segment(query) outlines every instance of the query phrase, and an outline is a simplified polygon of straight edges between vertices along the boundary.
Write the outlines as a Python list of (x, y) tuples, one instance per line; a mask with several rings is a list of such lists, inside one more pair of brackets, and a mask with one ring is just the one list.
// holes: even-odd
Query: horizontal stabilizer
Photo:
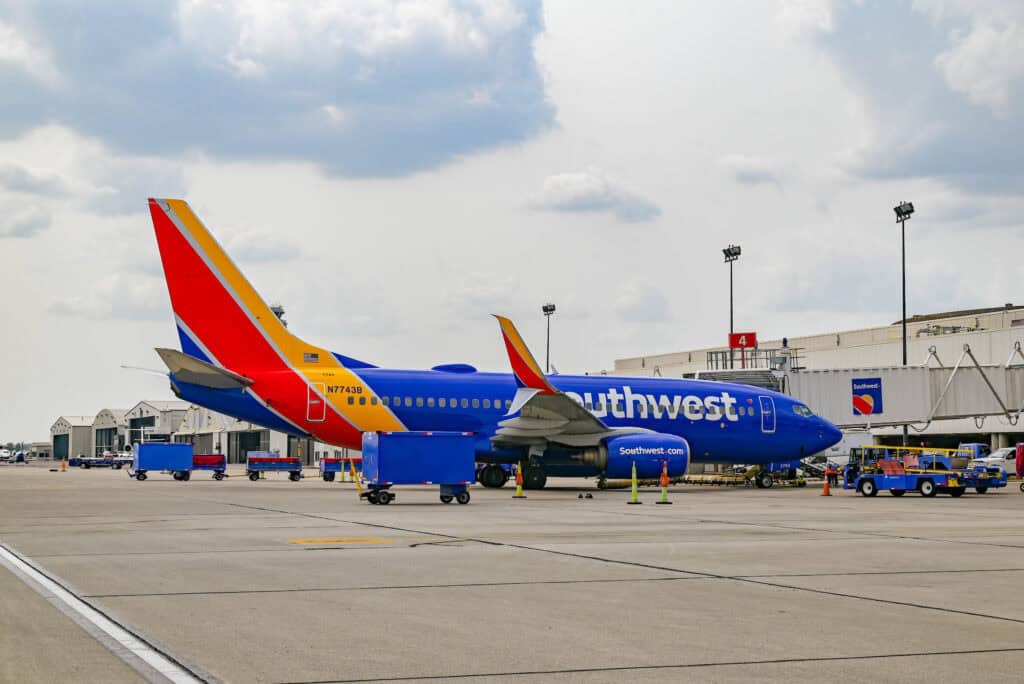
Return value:
[(156, 350), (172, 375), (179, 381), (213, 389), (238, 389), (246, 387), (253, 383), (250, 379), (227, 370), (213, 365), (173, 349), (157, 348)]

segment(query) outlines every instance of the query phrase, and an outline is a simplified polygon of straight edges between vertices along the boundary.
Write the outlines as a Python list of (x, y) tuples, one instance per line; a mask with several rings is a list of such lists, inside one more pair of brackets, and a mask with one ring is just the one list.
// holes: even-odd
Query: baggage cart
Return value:
[(197, 470), (212, 471), (212, 475), (213, 479), (219, 481), (224, 480), (227, 462), (226, 456), (222, 454), (195, 454), (192, 459), (192, 470)]
[(247, 453), (246, 472), (251, 481), (256, 481), (260, 479), (260, 474), (268, 472), (287, 472), (291, 481), (296, 482), (302, 478), (302, 460), (297, 457), (282, 457), (273, 452), (254, 452)]
[(439, 486), (441, 503), (449, 504), (454, 500), (461, 504), (468, 504), (471, 498), (468, 488), (475, 480), (475, 434), (470, 432), (369, 432), (363, 434), (362, 449), (362, 477), (368, 489), (360, 495), (372, 504), (389, 504), (396, 496), (389, 490), (394, 485), (413, 485), (434, 484)]
[(129, 476), (141, 481), (146, 480), (148, 471), (170, 471), (176, 481), (189, 481), (193, 462), (192, 445), (186, 444), (153, 442), (149, 443), (136, 444), (133, 449), (133, 463), (128, 472)]

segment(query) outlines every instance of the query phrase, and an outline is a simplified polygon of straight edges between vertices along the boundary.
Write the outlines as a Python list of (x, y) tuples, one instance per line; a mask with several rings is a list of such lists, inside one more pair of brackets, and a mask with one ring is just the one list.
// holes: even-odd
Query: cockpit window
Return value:
[(797, 404), (793, 404), (793, 409), (796, 414), (805, 417), (809, 417), (814, 415), (812, 411), (806, 406)]

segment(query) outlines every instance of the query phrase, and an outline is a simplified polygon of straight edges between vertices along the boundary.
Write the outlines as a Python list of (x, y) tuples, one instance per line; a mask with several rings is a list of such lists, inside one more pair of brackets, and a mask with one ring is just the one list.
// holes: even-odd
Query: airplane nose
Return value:
[(839, 442), (842, 438), (842, 434), (840, 430), (828, 421), (819, 418), (820, 422), (819, 437), (821, 441), (821, 450), (825, 449)]

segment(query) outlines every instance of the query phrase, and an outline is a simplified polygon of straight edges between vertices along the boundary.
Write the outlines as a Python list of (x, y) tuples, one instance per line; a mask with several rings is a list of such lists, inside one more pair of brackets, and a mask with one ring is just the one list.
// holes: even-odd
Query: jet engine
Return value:
[(690, 448), (685, 438), (662, 433), (639, 433), (607, 438), (598, 447), (586, 450), (580, 455), (579, 460), (602, 471), (605, 477), (612, 479), (631, 478), (632, 467), (635, 462), (638, 479), (653, 479), (659, 477), (663, 468), (663, 464), (667, 463), (669, 477), (675, 477), (684, 475), (690, 459)]

